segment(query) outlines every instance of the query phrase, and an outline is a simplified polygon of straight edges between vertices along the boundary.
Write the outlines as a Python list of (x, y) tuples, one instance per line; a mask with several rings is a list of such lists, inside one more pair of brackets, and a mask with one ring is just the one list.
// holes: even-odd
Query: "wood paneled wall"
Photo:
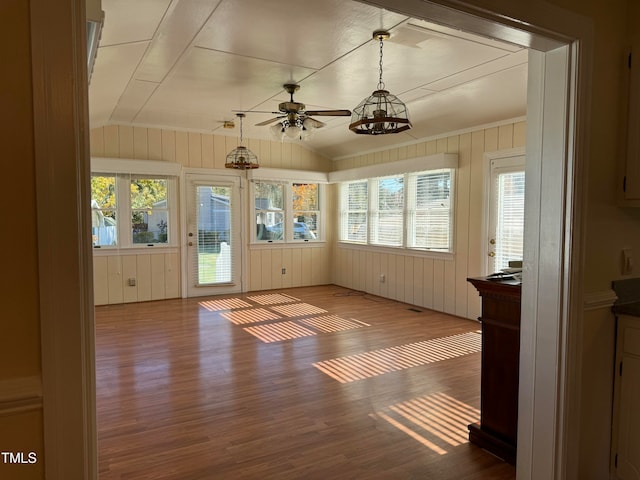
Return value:
[[(119, 158), (142, 160), (160, 160), (178, 163), (186, 167), (207, 169), (210, 174), (212, 169), (224, 170), (226, 154), (238, 145), (236, 137), (158, 129), (115, 125), (92, 129), (91, 134), (91, 154), (96, 157)], [(94, 256), (94, 296), (96, 305), (135, 302), (179, 297), (181, 293), (180, 269), (181, 253), (127, 254), (113, 251), (113, 255)], [(248, 250), (247, 266), (248, 272), (248, 289), (253, 290), (326, 284), (331, 282), (330, 257), (331, 241), (318, 246), (300, 246), (281, 248)], [(332, 166), (331, 161), (296, 144), (263, 140), (248, 139), (246, 144), (258, 156), (261, 166), (275, 168), (316, 171), (329, 171)], [(129, 278), (136, 278), (136, 286), (127, 285)], [(325, 234), (332, 239), (330, 223)], [(250, 219), (253, 212), (247, 212), (246, 218)], [(282, 274), (282, 268), (286, 268), (286, 273)]]
[[(177, 253), (155, 253), (150, 254), (94, 256), (94, 297), (96, 305), (136, 302), (180, 297), (180, 268), (179, 257)], [(129, 278), (135, 279), (135, 285), (129, 285)]]
[[(93, 129), (91, 133), (91, 155), (98, 157), (162, 160), (179, 163), (186, 167), (213, 169), (223, 169), (227, 153), (238, 145), (237, 137), (149, 128), (114, 125)], [(257, 155), (261, 166), (273, 168), (284, 168), (302, 170), (329, 171), (332, 165), (328, 159), (297, 144), (255, 139), (246, 139), (245, 145)]]
[[(467, 318), (477, 318), (480, 314), (480, 299), (475, 289), (467, 283), (466, 278), (481, 275), (482, 256), (481, 245), (481, 235), (483, 218), (483, 165), (485, 153), (525, 146), (526, 123), (522, 121), (388, 150), (336, 161), (334, 170), (346, 169), (440, 153), (459, 153), (459, 165), (456, 172), (455, 205), (454, 257), (450, 260), (413, 256), (407, 252), (382, 252), (351, 245), (337, 245), (332, 265), (332, 283)], [(381, 274), (385, 274), (385, 282), (380, 282)]]
[(325, 245), (319, 246), (294, 248), (266, 249), (254, 249), (250, 251), (249, 268), (250, 272), (249, 285), (249, 290), (263, 290), (329, 284), (331, 280), (329, 247)]

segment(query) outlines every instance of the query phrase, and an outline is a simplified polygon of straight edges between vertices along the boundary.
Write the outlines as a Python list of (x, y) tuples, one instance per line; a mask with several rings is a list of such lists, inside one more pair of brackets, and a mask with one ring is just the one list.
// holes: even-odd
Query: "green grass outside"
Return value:
[(204, 284), (215, 283), (216, 275), (216, 264), (219, 253), (211, 253), (199, 252), (199, 265), (198, 270), (199, 280), (198, 278), (199, 284)]

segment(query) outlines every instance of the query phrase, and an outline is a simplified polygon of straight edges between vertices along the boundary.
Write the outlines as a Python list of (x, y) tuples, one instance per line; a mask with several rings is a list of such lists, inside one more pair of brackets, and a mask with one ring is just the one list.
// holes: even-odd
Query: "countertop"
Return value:
[(618, 298), (612, 308), (613, 313), (618, 314), (622, 314), (640, 317), (640, 278), (633, 278), (635, 279), (618, 280), (612, 282), (612, 288), (615, 292)]

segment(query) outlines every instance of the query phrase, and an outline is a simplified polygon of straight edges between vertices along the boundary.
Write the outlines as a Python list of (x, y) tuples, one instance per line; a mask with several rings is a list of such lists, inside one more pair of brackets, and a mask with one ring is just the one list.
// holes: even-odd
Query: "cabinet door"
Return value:
[(618, 440), (618, 462), (617, 473), (619, 478), (626, 480), (640, 480), (640, 359), (635, 357), (625, 355), (623, 362), (623, 374), (621, 382), (620, 401), (620, 426)]
[(623, 334), (624, 342), (622, 358), (622, 367), (621, 376), (617, 379), (620, 382), (618, 412), (617, 457), (617, 464), (616, 473), (619, 478), (625, 480), (640, 480), (640, 328), (626, 327)]

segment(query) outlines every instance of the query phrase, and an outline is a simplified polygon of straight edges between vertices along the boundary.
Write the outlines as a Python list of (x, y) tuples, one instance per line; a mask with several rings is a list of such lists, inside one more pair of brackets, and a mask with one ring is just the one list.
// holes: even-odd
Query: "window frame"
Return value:
[[(338, 225), (338, 242), (345, 245), (358, 246), (382, 250), (397, 249), (433, 256), (450, 256), (455, 254), (455, 198), (456, 168), (452, 166), (439, 166), (439, 167), (393, 174), (377, 175), (359, 179), (339, 182), (338, 198), (339, 202), (338, 209), (339, 220)], [(418, 177), (422, 175), (442, 172), (449, 172), (449, 203), (448, 207), (449, 217), (449, 244), (446, 250), (413, 245), (415, 237), (409, 235), (416, 230), (410, 223), (415, 214), (417, 189), (415, 185)], [(402, 176), (403, 182), (402, 237), (401, 245), (391, 245), (375, 242), (372, 232), (376, 223), (373, 218), (376, 214), (377, 206), (379, 180)], [(345, 204), (348, 200), (347, 185), (366, 182), (368, 195), (366, 215), (367, 227), (366, 241), (350, 240), (345, 230), (348, 226), (347, 215), (351, 212)]]
[[(325, 184), (316, 180), (297, 179), (293, 180), (289, 179), (283, 180), (252, 178), (250, 181), (250, 203), (251, 207), (250, 228), (250, 242), (251, 246), (271, 245), (314, 244), (325, 242), (325, 218), (326, 214), (325, 201), (326, 191)], [(265, 183), (277, 185), (282, 185), (283, 191), (283, 233), (281, 238), (277, 239), (257, 239), (258, 232), (255, 226), (258, 212), (265, 211), (271, 211), (271, 209), (266, 210), (257, 208), (256, 203), (256, 183)], [(317, 214), (317, 221), (316, 238), (294, 238), (294, 227), (293, 188), (294, 184), (313, 184), (317, 185), (318, 198), (318, 210), (312, 211)]]
[[(115, 200), (116, 208), (112, 209), (116, 212), (116, 245), (93, 245), (94, 253), (98, 251), (130, 250), (137, 249), (156, 249), (174, 248), (178, 246), (180, 236), (179, 232), (180, 228), (178, 217), (178, 185), (179, 177), (175, 175), (148, 173), (103, 171), (102, 169), (96, 170), (92, 169), (91, 176), (115, 177)], [(132, 217), (134, 211), (141, 210), (137, 208), (132, 208), (131, 193), (131, 183), (133, 179), (165, 180), (167, 191), (166, 195), (167, 207), (162, 209), (166, 211), (168, 220), (167, 242), (134, 243)]]

